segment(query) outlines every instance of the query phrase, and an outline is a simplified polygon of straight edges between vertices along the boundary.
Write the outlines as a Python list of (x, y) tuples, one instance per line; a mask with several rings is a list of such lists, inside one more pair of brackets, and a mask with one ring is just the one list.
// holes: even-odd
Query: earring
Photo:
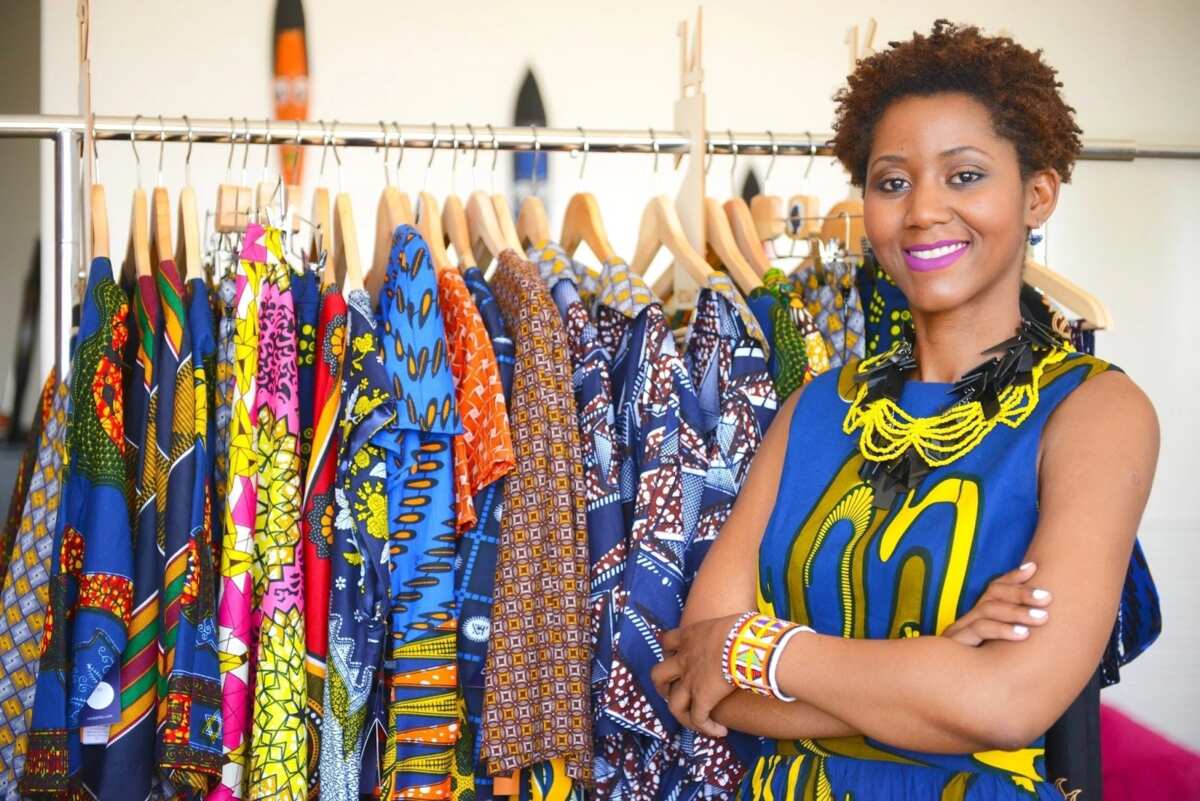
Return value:
[(1036, 246), (1043, 241), (1044, 237), (1040, 227), (1036, 228), (1030, 229), (1028, 236), (1030, 246)]

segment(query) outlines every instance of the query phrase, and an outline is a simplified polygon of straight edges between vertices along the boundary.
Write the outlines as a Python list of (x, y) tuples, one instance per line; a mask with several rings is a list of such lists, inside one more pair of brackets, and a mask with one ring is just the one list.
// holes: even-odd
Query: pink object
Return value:
[(1102, 770), (1105, 801), (1143, 801), (1150, 799), (1177, 801), (1200, 801), (1200, 755), (1168, 740), (1156, 732), (1138, 723), (1111, 706), (1102, 705), (1100, 715)]

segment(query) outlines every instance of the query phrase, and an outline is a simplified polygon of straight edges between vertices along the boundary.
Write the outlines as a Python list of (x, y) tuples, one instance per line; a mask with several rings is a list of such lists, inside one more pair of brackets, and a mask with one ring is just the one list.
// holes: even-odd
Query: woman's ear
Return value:
[(1040, 228), (1051, 216), (1057, 204), (1061, 182), (1060, 174), (1053, 167), (1033, 173), (1026, 181), (1025, 226), (1031, 229)]

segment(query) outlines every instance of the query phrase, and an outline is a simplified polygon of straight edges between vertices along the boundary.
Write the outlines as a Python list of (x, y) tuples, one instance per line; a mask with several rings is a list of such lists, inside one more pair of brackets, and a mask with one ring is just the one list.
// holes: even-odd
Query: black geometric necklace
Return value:
[(865, 458), (859, 477), (873, 486), (876, 506), (889, 510), (897, 495), (909, 493), (934, 468), (954, 461), (973, 449), (1000, 422), (1016, 428), (1037, 404), (1037, 382), (1049, 356), (1060, 361), (1072, 348), (1051, 328), (1027, 314), (1022, 303), (1022, 318), (1014, 336), (982, 352), (993, 357), (966, 373), (948, 390), (951, 400), (940, 413), (917, 420), (898, 407), (904, 386), (918, 366), (913, 351), (914, 331), (907, 322), (897, 343), (887, 352), (862, 361), (854, 378), (859, 389), (842, 427), (847, 435), (861, 428), (860, 451)]

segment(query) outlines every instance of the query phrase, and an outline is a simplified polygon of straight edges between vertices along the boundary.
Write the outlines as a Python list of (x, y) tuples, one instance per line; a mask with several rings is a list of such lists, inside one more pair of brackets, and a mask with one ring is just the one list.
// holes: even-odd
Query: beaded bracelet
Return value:
[(797, 700), (782, 693), (777, 682), (776, 673), (778, 662), (785, 646), (792, 637), (801, 632), (813, 632), (811, 628), (757, 613), (746, 613), (740, 617), (731, 630), (726, 642), (723, 654), (723, 671), (725, 679), (733, 686), (787, 702)]

